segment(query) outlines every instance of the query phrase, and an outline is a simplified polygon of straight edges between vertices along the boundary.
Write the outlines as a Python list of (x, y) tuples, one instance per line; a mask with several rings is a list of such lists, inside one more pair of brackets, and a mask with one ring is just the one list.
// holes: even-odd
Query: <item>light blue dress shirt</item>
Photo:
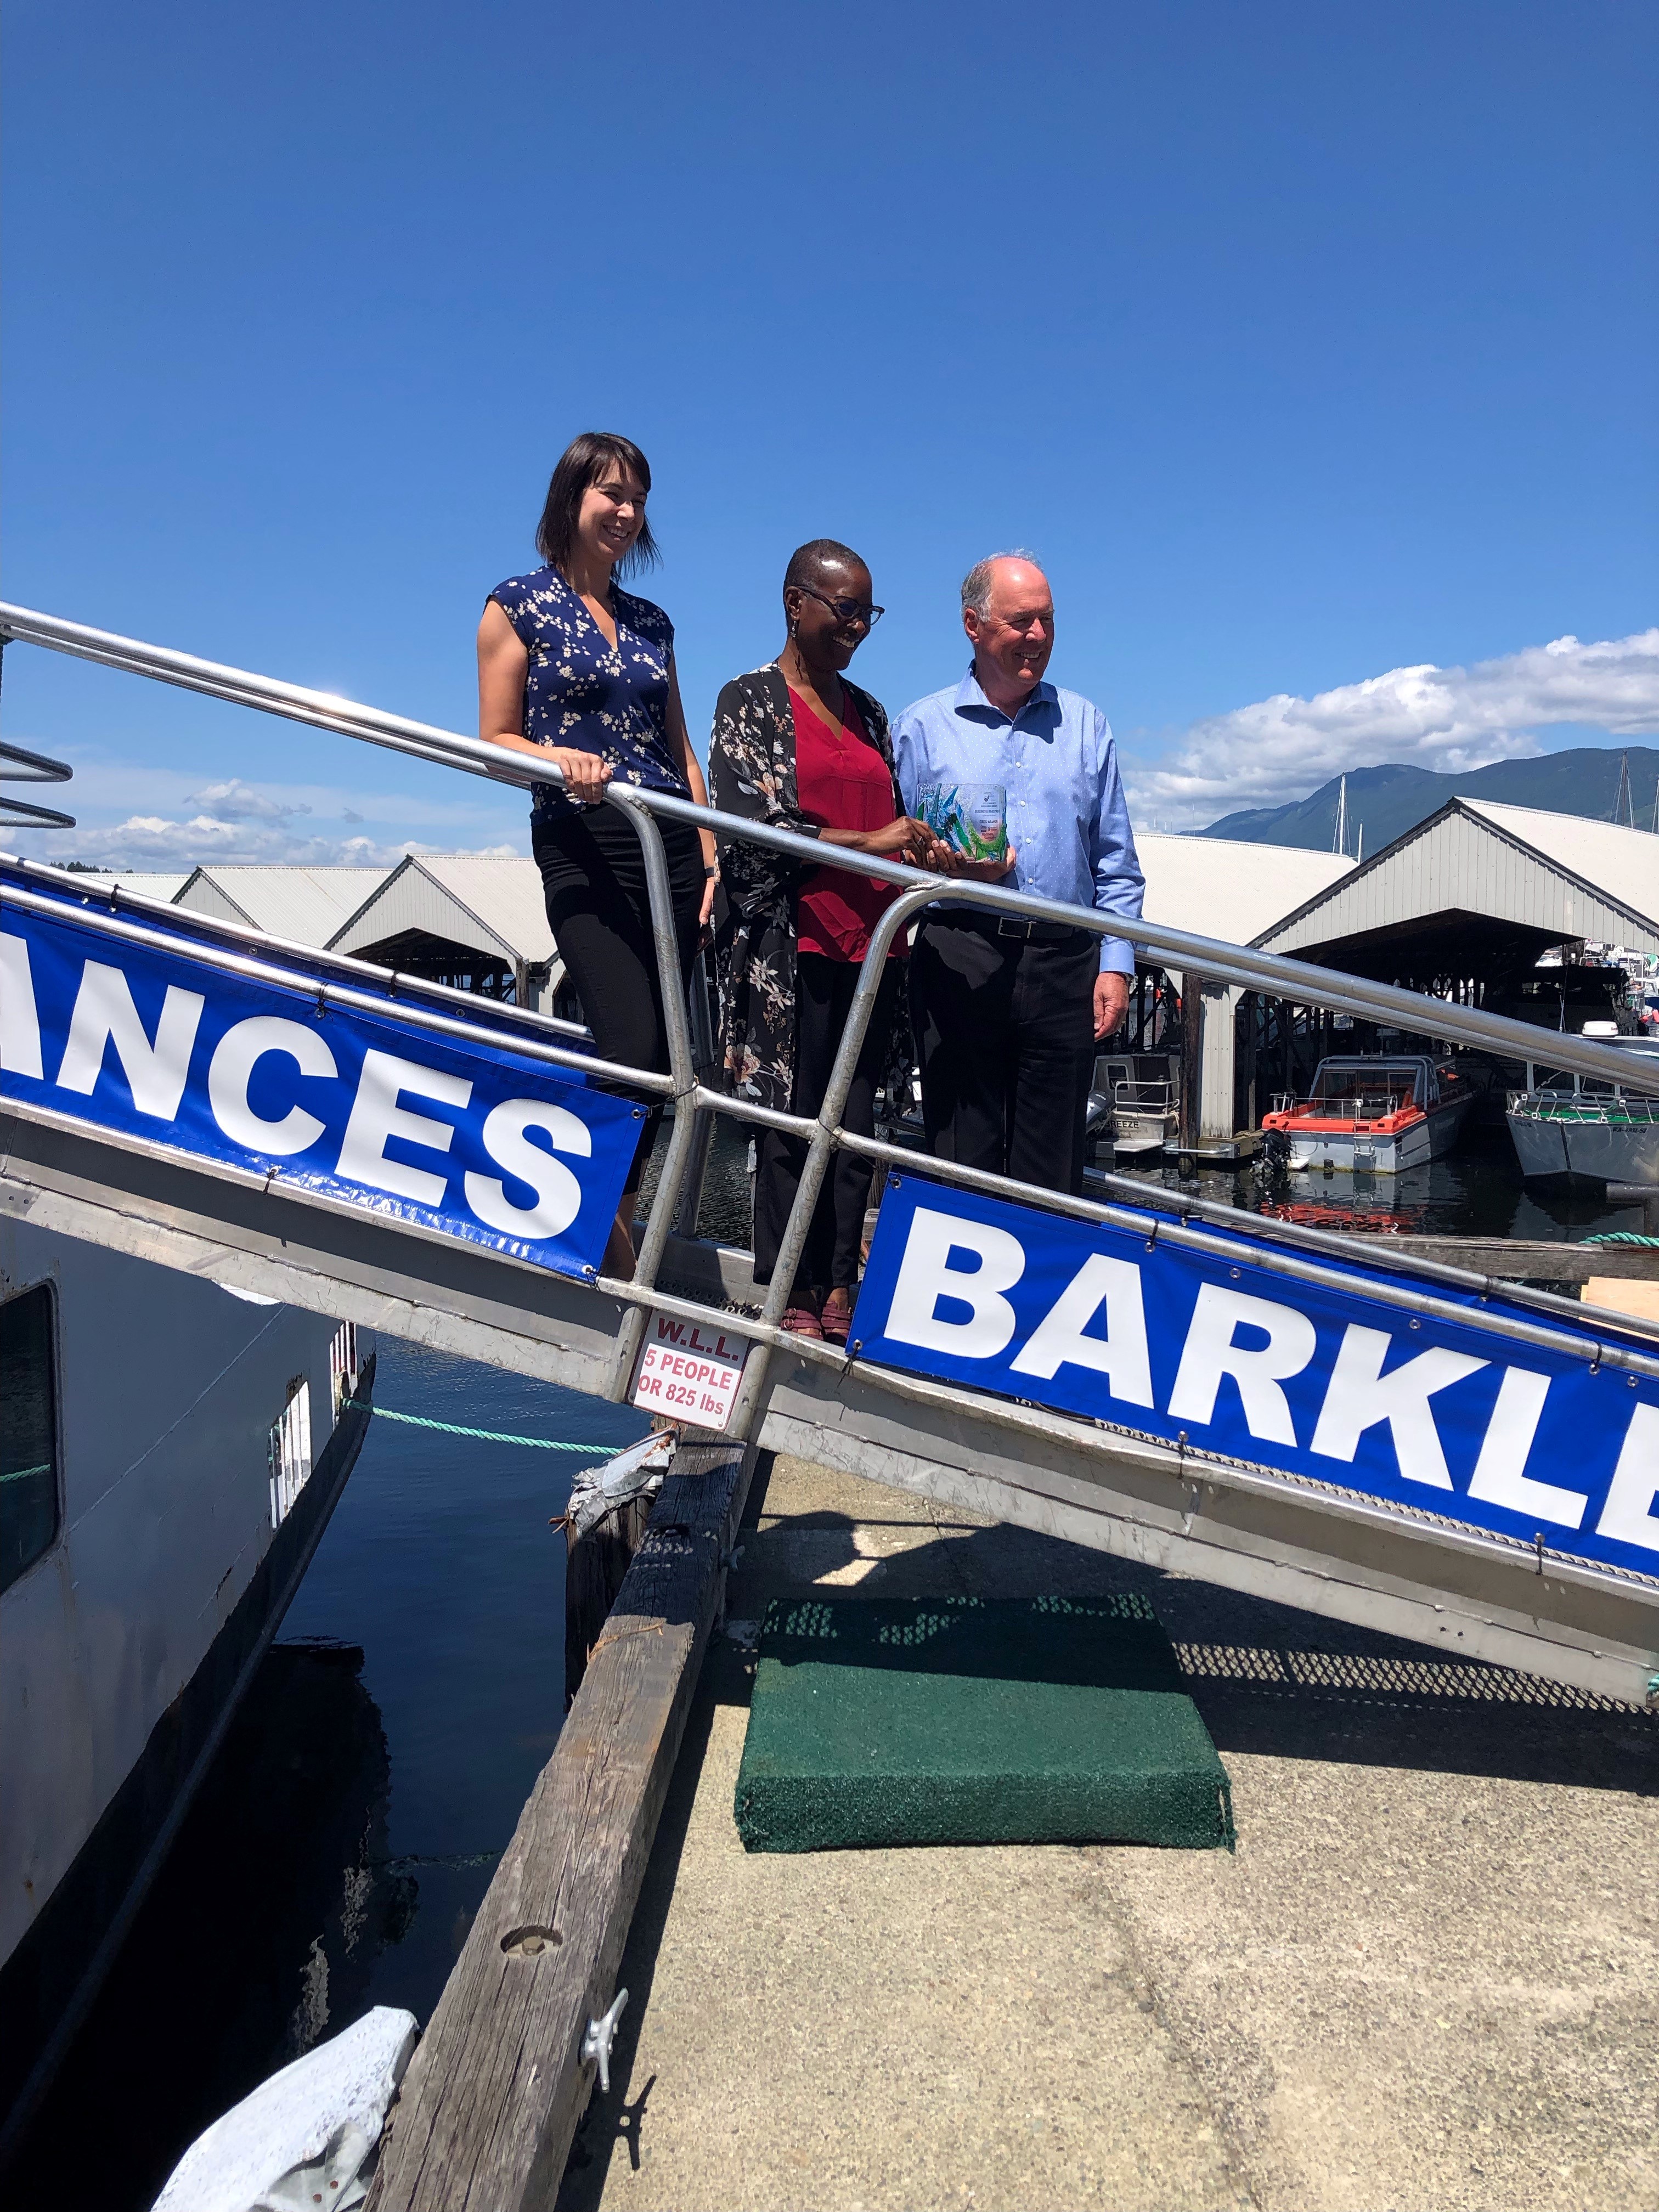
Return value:
[[(913, 703), (890, 726), (899, 782), (908, 811), (915, 814), (921, 789), (937, 782), (1002, 786), (1007, 793), (1007, 836), (1017, 856), (1006, 884), (1026, 893), (1134, 919), (1141, 915), (1144, 884), (1108, 720), (1087, 699), (1042, 680), (1012, 720), (988, 699), (971, 666), (960, 684)], [(1101, 943), (1100, 968), (1130, 975), (1135, 967), (1134, 948), (1127, 940), (1107, 937)]]

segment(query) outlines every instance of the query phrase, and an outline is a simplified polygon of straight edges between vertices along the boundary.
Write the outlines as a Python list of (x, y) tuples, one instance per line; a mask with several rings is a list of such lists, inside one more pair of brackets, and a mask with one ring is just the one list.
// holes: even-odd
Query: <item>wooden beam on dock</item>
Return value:
[(552, 2202), (596, 2072), (580, 2055), (587, 2023), (611, 2006), (619, 1965), (749, 1488), (755, 1449), (726, 1442), (682, 1443), (550, 1761), (534, 1788), (401, 2087), (368, 2203), (371, 2212), (541, 2212)]
[(1515, 1239), (1378, 1234), (1354, 1236), (1355, 1257), (1363, 1257), (1367, 1246), (1379, 1252), (1395, 1251), (1454, 1266), (1504, 1280), (1581, 1282), (1597, 1276), (1659, 1280), (1659, 1248)]

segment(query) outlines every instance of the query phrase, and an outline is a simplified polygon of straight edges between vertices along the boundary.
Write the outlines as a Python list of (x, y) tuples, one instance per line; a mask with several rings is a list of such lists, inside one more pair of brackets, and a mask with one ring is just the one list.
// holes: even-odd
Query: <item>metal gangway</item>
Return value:
[[(708, 1347), (741, 1369), (720, 1431), (1150, 1565), (1620, 1699), (1659, 1701), (1659, 1326), (1355, 1239), (1113, 1176), (1100, 1199), (1051, 1194), (847, 1131), (840, 1118), (890, 945), (935, 900), (1112, 933), (1188, 980), (1219, 981), (1513, 1058), (1536, 1054), (1535, 1030), (1472, 1009), (1151, 923), (1082, 912), (1001, 888), (937, 877), (616, 783), (606, 793), (642, 842), (668, 1020), (668, 1073), (607, 1065), (576, 1025), (128, 895), (32, 861), (1, 864), (0, 1210), (63, 1234), (612, 1401), (629, 1397), (651, 1340)], [(362, 1022), (404, 1050), (573, 1085), (575, 1100), (661, 1097), (672, 1128), (633, 1280), (550, 1263), (531, 1239), (476, 1241), (369, 1189), (294, 1170), (289, 1150), (192, 1141), (184, 1119), (201, 1072), (185, 1065), (174, 1117), (100, 1115), (109, 1057), (160, 1086), (170, 996), (154, 1036), (109, 1012), (126, 963), (199, 1004), (218, 989), (285, 1027)], [(874, 933), (822, 1113), (802, 1118), (729, 1095), (701, 1070), (675, 955), (661, 821), (688, 821), (811, 863), (885, 879), (899, 891)], [(194, 690), (520, 789), (556, 775), (504, 749), (328, 695), (3, 605), (0, 635)], [(757, 1310), (748, 1255), (696, 1239), (696, 1197), (714, 1115), (804, 1139), (806, 1161), (780, 1262)], [(888, 1177), (848, 1349), (787, 1333), (781, 1319), (813, 1205), (838, 1148), (872, 1160)], [(90, 1042), (45, 1054), (25, 944), (72, 946), (105, 995)], [(1559, 1036), (1551, 1049), (1563, 1068), (1632, 1086), (1632, 1060), (1589, 1039)], [(33, 754), (19, 763), (35, 779), (63, 771)]]

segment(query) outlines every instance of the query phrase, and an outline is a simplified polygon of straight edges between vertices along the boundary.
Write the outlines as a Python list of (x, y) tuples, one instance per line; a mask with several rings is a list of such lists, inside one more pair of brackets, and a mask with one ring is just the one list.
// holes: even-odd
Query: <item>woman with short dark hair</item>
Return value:
[[(871, 573), (858, 555), (839, 542), (821, 538), (798, 549), (787, 568), (782, 596), (788, 636), (776, 660), (725, 685), (717, 704), (708, 763), (716, 808), (848, 848), (931, 866), (947, 865), (946, 851), (925, 825), (907, 817), (898, 793), (884, 708), (842, 673), (884, 610), (872, 604)], [(718, 943), (726, 1083), (738, 1095), (776, 1109), (810, 1116), (820, 1110), (872, 927), (896, 893), (888, 885), (838, 867), (813, 867), (761, 847), (731, 842), (721, 852), (728, 907)], [(839, 1150), (820, 1195), (783, 1322), (796, 1333), (845, 1343), (858, 1278), (872, 1168), (854, 1154)], [(769, 1284), (805, 1158), (805, 1140), (769, 1128), (758, 1132), (754, 1205), (755, 1280)], [(902, 932), (892, 949), (842, 1117), (854, 1133), (873, 1134), (873, 1107), (902, 1000)]]
[[(631, 821), (600, 802), (607, 782), (621, 781), (708, 804), (702, 774), (689, 740), (673, 661), (673, 625), (659, 606), (623, 588), (616, 576), (660, 558), (645, 514), (651, 471), (639, 447), (617, 434), (586, 433), (574, 441), (554, 470), (536, 539), (545, 567), (500, 584), (489, 596), (477, 634), (481, 737), (555, 763), (564, 781), (532, 787), (532, 848), (542, 872), (549, 923), (602, 1058), (655, 1071), (668, 1067), (666, 1033), (641, 847)], [(712, 904), (717, 872), (714, 837), (682, 823), (659, 822), (671, 876), (682, 992)], [(625, 1279), (633, 1274), (632, 1216), (639, 1181), (662, 1114), (659, 1102), (650, 1109), (605, 1255), (605, 1273)]]

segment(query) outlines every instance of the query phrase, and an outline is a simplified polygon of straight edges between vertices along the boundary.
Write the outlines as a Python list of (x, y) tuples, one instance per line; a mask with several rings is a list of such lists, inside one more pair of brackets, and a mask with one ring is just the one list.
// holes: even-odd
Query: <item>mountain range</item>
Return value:
[[(1437, 772), (1404, 764), (1389, 764), (1347, 771), (1347, 851), (1357, 853), (1362, 826), (1364, 853), (1372, 854), (1458, 795), (1610, 822), (1619, 796), (1620, 752), (1627, 753), (1634, 826), (1649, 830), (1655, 823), (1656, 791), (1659, 789), (1659, 750), (1635, 745), (1626, 748), (1589, 747), (1497, 763), (1462, 774)], [(1334, 778), (1305, 798), (1273, 808), (1241, 811), (1224, 817), (1198, 834), (1208, 837), (1332, 851), (1341, 779)]]

